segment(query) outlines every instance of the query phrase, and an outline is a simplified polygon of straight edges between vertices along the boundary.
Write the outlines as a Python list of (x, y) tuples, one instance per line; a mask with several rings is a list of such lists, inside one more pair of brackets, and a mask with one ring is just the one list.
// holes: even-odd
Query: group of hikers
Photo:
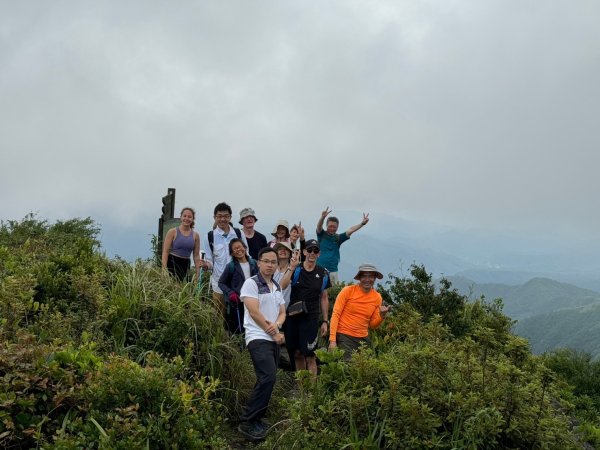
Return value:
[(241, 209), (239, 217), (240, 230), (232, 225), (232, 208), (226, 203), (218, 203), (214, 209), (214, 226), (202, 239), (194, 229), (195, 211), (188, 207), (181, 209), (180, 225), (168, 231), (164, 240), (162, 255), (162, 267), (179, 280), (184, 280), (191, 268), (190, 254), (193, 258), (197, 279), (202, 269), (211, 271), (212, 298), (229, 332), (243, 334), (254, 368), (257, 380), (248, 402), (241, 415), (238, 430), (250, 440), (260, 440), (266, 436), (268, 427), (263, 420), (274, 388), (281, 347), (285, 345), (294, 370), (309, 370), (314, 376), (318, 375), (315, 352), (319, 338), (329, 337), (329, 349), (337, 347), (343, 350), (346, 359), (362, 345), (369, 343), (369, 329), (379, 327), (389, 310), (375, 288), (375, 281), (384, 277), (373, 264), (360, 264), (354, 277), (359, 283), (344, 287), (336, 298), (330, 319), (328, 291), (332, 284), (339, 282), (338, 269), (340, 258), (340, 247), (351, 235), (369, 222), (369, 215), (364, 213), (361, 222), (338, 234), (339, 221), (328, 207), (323, 210), (316, 225), (316, 239), (306, 239), (301, 222), (290, 227), (286, 220), (278, 220), (271, 234), (274, 238), (268, 241), (266, 236), (254, 229), (257, 219), (255, 212), (252, 208)]

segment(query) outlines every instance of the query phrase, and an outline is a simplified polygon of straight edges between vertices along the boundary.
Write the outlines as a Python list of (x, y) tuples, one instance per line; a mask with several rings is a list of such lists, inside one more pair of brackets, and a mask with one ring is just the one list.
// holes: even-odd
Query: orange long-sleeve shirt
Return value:
[(382, 297), (375, 289), (371, 289), (367, 294), (358, 285), (345, 286), (338, 295), (336, 299), (332, 314), (330, 326), (330, 342), (335, 342), (337, 332), (359, 338), (367, 337), (369, 328), (377, 328), (383, 320), (378, 309), (382, 303)]

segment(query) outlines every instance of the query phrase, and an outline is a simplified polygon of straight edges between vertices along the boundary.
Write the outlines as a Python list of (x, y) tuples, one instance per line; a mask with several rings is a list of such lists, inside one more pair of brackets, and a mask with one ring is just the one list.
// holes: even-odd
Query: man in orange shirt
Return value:
[(369, 328), (377, 328), (382, 322), (389, 310), (389, 306), (383, 305), (381, 295), (374, 289), (375, 279), (382, 279), (383, 275), (371, 264), (363, 264), (359, 266), (358, 272), (354, 278), (360, 283), (344, 287), (339, 294), (336, 299), (332, 314), (330, 326), (330, 338), (329, 349), (339, 347), (345, 351), (344, 359), (349, 359), (353, 351), (359, 348), (362, 343), (369, 343)]

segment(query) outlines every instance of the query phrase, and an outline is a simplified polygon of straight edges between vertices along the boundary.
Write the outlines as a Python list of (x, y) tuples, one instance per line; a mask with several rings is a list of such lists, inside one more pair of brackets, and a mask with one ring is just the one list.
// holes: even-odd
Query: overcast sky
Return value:
[(369, 211), (374, 221), (379, 213), (452, 225), (545, 234), (568, 233), (591, 240), (600, 240), (600, 211), (597, 200), (600, 184), (600, 2), (577, 0), (542, 2), (537, 0), (341, 1), (2, 1), (0, 8), (0, 219), (19, 219), (32, 210), (52, 219), (79, 216), (101, 217), (124, 227), (155, 225), (167, 187), (177, 188), (177, 207), (196, 206), (201, 229), (208, 227), (215, 203), (228, 201), (236, 211), (252, 205), (258, 213), (314, 223), (321, 209)]

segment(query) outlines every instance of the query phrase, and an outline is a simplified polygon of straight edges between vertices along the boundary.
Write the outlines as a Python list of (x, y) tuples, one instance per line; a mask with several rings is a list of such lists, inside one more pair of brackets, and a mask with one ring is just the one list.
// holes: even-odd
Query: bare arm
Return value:
[(347, 230), (346, 231), (346, 235), (349, 237), (355, 232), (360, 229), (364, 226), (369, 222), (369, 213), (363, 213), (363, 217), (362, 221), (358, 224), (351, 227)]
[(323, 228), (323, 223), (325, 219), (332, 211), (331, 209), (330, 211), (328, 205), (324, 211), (323, 210), (320, 217), (317, 223), (316, 230), (317, 235), (318, 235), (322, 232)]
[(167, 263), (169, 254), (175, 237), (176, 231), (174, 227), (167, 232), (165, 239), (163, 243), (161, 262), (162, 264), (162, 268), (165, 269), (167, 268)]
[(323, 322), (321, 325), (321, 336), (325, 337), (327, 335), (328, 325), (329, 304), (327, 288), (321, 294), (320, 304), (321, 308), (322, 318)]
[(198, 233), (194, 231), (194, 245), (193, 256), (194, 264), (196, 271), (196, 279), (198, 279), (200, 274), (200, 266), (201, 262), (200, 253), (200, 238)]
[(278, 323), (282, 324), (285, 319), (285, 313), (284, 306), (280, 305), (279, 312), (276, 323), (272, 323), (266, 319), (259, 309), (259, 301), (257, 298), (247, 297), (243, 297), (242, 299), (246, 308), (247, 308), (248, 312), (256, 324), (274, 339), (276, 343), (281, 343), (283, 339), (283, 334), (280, 333), (277, 324)]
[(299, 251), (295, 250), (292, 255), (289, 265), (279, 283), (282, 290), (285, 290), (289, 285), (291, 281), (294, 272), (299, 263), (300, 255)]
[(281, 304), (279, 308), (279, 313), (276, 322), (277, 327), (280, 328), (282, 328), (281, 327), (285, 321), (286, 316), (285, 305)]

